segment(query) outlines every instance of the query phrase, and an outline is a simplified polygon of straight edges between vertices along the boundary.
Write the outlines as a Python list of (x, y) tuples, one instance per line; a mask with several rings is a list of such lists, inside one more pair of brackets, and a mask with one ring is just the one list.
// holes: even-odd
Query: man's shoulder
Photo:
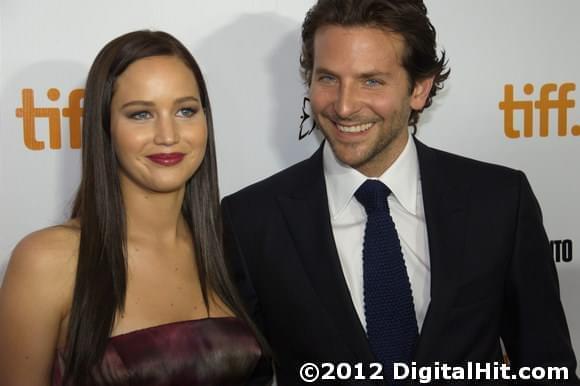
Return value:
[(288, 194), (293, 191), (298, 190), (305, 185), (313, 182), (318, 178), (322, 178), (322, 164), (316, 152), (313, 156), (288, 167), (266, 178), (252, 184), (234, 193), (224, 197), (224, 201), (242, 201), (247, 203), (254, 201), (263, 201), (277, 196), (281, 194)]
[(507, 180), (520, 179), (523, 173), (516, 169), (506, 166), (476, 159), (419, 144), (418, 149), (421, 169), (458, 179), (469, 181), (475, 179), (480, 180), (494, 180), (498, 182), (505, 179)]

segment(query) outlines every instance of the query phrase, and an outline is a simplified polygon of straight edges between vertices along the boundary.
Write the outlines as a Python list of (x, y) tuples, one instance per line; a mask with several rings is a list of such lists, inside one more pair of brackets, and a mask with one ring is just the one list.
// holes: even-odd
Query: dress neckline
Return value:
[(130, 335), (148, 331), (162, 329), (172, 327), (183, 324), (197, 323), (202, 322), (208, 321), (231, 320), (242, 320), (235, 316), (229, 316), (211, 317), (206, 317), (193, 319), (189, 319), (164, 323), (147, 327), (137, 329), (127, 332), (108, 337), (109, 341), (118, 338), (125, 337)]
[[(164, 323), (147, 327), (141, 328), (124, 333), (108, 337), (107, 341), (110, 342), (116, 339), (122, 339), (130, 336), (137, 335), (144, 332), (151, 331), (162, 330), (165, 328), (173, 327), (181, 325), (198, 323), (210, 321), (238, 321), (243, 323), (242, 319), (235, 316), (220, 316), (218, 317), (206, 317), (193, 319), (189, 319)], [(57, 348), (57, 353), (62, 354), (64, 353), (64, 348)]]

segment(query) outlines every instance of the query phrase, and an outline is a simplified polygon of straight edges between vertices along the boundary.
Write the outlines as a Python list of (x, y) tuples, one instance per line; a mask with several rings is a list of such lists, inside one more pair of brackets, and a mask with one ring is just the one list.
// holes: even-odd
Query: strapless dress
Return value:
[[(262, 355), (261, 349), (251, 329), (240, 319), (233, 317), (218, 317), (170, 323), (143, 329), (111, 337), (108, 342), (102, 362), (92, 370), (91, 381), (94, 385), (121, 386), (224, 386), (270, 385), (272, 381), (272, 372), (270, 364)], [(64, 367), (63, 352), (58, 352), (53, 369), (52, 386), (61, 386)]]

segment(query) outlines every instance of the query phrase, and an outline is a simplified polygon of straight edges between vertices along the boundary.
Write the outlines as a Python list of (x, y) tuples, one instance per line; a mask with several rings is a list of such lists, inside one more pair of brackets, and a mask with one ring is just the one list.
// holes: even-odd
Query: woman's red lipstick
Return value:
[(148, 154), (147, 158), (156, 163), (165, 166), (172, 166), (177, 164), (182, 161), (186, 154), (182, 153), (175, 152), (173, 153), (160, 153), (149, 155)]

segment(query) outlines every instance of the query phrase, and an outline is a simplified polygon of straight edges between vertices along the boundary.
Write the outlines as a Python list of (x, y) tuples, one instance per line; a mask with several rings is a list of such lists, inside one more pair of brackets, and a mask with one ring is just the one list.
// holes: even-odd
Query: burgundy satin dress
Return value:
[[(270, 385), (272, 380), (270, 364), (262, 357), (261, 349), (251, 329), (237, 317), (221, 317), (178, 322), (142, 329), (110, 338), (101, 364), (93, 369), (91, 380), (94, 385), (121, 386), (223, 386)], [(53, 386), (61, 386), (64, 362), (62, 353), (58, 352), (53, 371)]]

